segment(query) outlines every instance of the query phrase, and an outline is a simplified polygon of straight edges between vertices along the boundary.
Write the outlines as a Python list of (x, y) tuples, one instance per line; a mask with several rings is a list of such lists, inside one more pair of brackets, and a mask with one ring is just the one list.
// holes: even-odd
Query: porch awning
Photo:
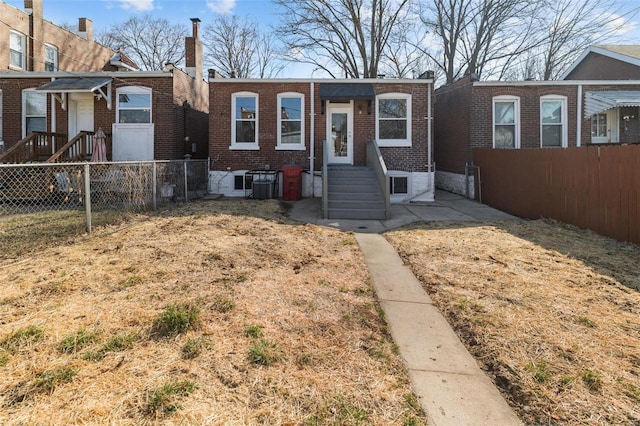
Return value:
[(58, 78), (35, 89), (37, 90), (52, 93), (58, 93), (81, 92), (88, 93), (93, 92), (101, 88), (111, 82), (111, 78), (101, 77), (74, 77), (72, 78)]
[[(112, 79), (109, 77), (66, 77), (53, 80), (35, 89), (47, 93), (52, 93), (66, 110), (66, 93), (94, 93), (101, 96), (106, 100), (108, 109), (111, 110), (111, 85)], [(103, 89), (107, 86), (106, 90)]]
[(355, 100), (375, 100), (375, 93), (372, 84), (364, 83), (321, 83), (319, 91), (320, 99), (337, 102), (341, 102)]
[(586, 119), (610, 109), (620, 107), (640, 107), (640, 91), (585, 91), (584, 118)]

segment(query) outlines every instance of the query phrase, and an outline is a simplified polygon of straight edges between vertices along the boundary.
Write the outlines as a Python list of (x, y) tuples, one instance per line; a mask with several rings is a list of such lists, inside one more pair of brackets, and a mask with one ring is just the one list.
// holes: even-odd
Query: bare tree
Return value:
[(525, 77), (547, 80), (558, 78), (564, 71), (579, 55), (589, 45), (605, 42), (614, 43), (619, 41), (625, 26), (631, 18), (637, 14), (638, 8), (623, 13), (615, 0), (547, 0), (545, 6), (548, 12), (539, 26), (544, 42), (533, 54), (537, 59), (529, 62), (525, 71)]
[(142, 70), (162, 70), (167, 62), (177, 65), (182, 64), (185, 57), (184, 40), (188, 33), (187, 25), (171, 24), (167, 19), (153, 18), (150, 14), (139, 17), (133, 17), (123, 23), (112, 25), (108, 31), (98, 36), (98, 41), (114, 50), (122, 49)]
[(205, 28), (205, 45), (206, 49), (205, 60), (213, 68), (230, 77), (244, 78), (257, 77), (264, 78), (275, 77), (285, 65), (278, 58), (273, 34), (261, 33), (256, 23), (233, 16), (220, 16), (210, 25)]
[(433, 0), (431, 7), (423, 7), (419, 12), (422, 21), (428, 30), (437, 47), (422, 45), (423, 52), (438, 64), (447, 83), (453, 82), (462, 75), (471, 73), (491, 75), (499, 75), (508, 67), (511, 60), (541, 44), (536, 23), (543, 9), (540, 1), (524, 2), (520, 0)]
[(282, 10), (283, 21), (277, 32), (288, 48), (290, 59), (299, 62), (312, 64), (333, 77), (343, 74), (347, 77), (356, 78), (377, 78), (380, 65), (388, 51), (390, 38), (399, 20), (406, 16), (408, 0), (273, 0)]

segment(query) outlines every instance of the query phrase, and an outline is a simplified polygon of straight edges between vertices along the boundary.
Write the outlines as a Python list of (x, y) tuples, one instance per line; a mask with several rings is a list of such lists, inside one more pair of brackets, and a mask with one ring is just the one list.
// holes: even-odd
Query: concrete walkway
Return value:
[(368, 267), (374, 287), (393, 338), (406, 364), (413, 390), (430, 420), (430, 424), (440, 426), (457, 425), (521, 425), (520, 421), (491, 381), (480, 368), (435, 306), (411, 271), (403, 263), (396, 251), (382, 236), (375, 234), (356, 233), (356, 237)]
[(415, 276), (403, 262), (393, 247), (378, 233), (417, 221), (447, 220), (452, 221), (519, 220), (512, 216), (454, 194), (438, 191), (435, 203), (393, 205), (392, 219), (384, 221), (374, 220), (322, 220), (319, 199), (306, 199), (295, 203), (289, 217), (295, 220), (356, 232), (356, 237), (368, 267), (377, 296), (383, 310), (393, 338), (406, 365), (413, 390), (429, 418), (430, 425), (443, 426), (477, 426), (493, 425), (508, 426), (522, 424), (495, 386), (481, 369), (435, 306)]

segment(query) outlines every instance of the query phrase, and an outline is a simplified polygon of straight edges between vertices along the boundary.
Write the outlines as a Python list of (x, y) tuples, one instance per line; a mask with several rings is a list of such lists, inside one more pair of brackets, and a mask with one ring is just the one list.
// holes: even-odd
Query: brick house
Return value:
[[(42, 19), (42, 0), (25, 0), (25, 13), (1, 3), (3, 20), (6, 12), (17, 29), (7, 30), (0, 43), (17, 45), (15, 34), (20, 30), (44, 28), (44, 32), (33, 30), (23, 53), (23, 57), (31, 57), (54, 41), (59, 40), (56, 67), (51, 68), (46, 61), (27, 61), (24, 68), (16, 67), (19, 55), (12, 49), (2, 50), (7, 53), (0, 60), (7, 64), (9, 71), (0, 72), (0, 153), (0, 162), (48, 161), (75, 161), (90, 158), (92, 148), (91, 137), (100, 128), (107, 134), (108, 159), (117, 161), (183, 158), (187, 153), (195, 158), (206, 158), (208, 154), (208, 85), (202, 75), (202, 44), (199, 38), (199, 19), (193, 18), (193, 35), (185, 38), (186, 56), (186, 67), (184, 71), (169, 64), (164, 71), (139, 71), (133, 62), (122, 52), (115, 52), (91, 40), (91, 21), (81, 17), (80, 26), (87, 38), (77, 36)], [(26, 157), (21, 152), (34, 145), (36, 138), (50, 156)]]
[(266, 170), (277, 171), (292, 165), (303, 169), (301, 195), (305, 197), (318, 197), (322, 195), (323, 155), (327, 157), (327, 165), (341, 165), (343, 169), (368, 165), (367, 143), (375, 140), (386, 167), (391, 202), (406, 202), (410, 200), (433, 200), (433, 178), (428, 166), (432, 159), (431, 142), (431, 123), (433, 80), (430, 74), (418, 79), (372, 79), (354, 80), (300, 79), (234, 79), (220, 78), (211, 70), (209, 79), (210, 95), (210, 139), (209, 154), (212, 160), (210, 176), (210, 191), (230, 196), (246, 196), (248, 175)]
[[(619, 60), (607, 57), (595, 59), (594, 52), (588, 49), (590, 53), (584, 54), (567, 72), (568, 80), (548, 81), (478, 81), (472, 76), (467, 76), (451, 84), (439, 88), (435, 91), (434, 136), (436, 172), (436, 187), (475, 198), (477, 169), (473, 166), (473, 148), (513, 149), (577, 147), (590, 144), (627, 143), (640, 143), (640, 74), (631, 73), (631, 68), (620, 74), (611, 73), (615, 77), (633, 77), (633, 79), (598, 79), (604, 71), (593, 69), (593, 60), (598, 60), (602, 66), (617, 68)], [(582, 76), (594, 78), (574, 80), (572, 76)]]

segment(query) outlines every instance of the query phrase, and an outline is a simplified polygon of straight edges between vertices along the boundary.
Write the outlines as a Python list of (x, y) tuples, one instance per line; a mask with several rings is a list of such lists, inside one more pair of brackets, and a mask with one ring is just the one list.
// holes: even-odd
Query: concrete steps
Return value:
[(386, 215), (384, 196), (380, 188), (374, 171), (366, 167), (342, 166), (329, 166), (328, 171), (328, 191), (329, 219), (362, 219), (366, 220), (385, 219)]

